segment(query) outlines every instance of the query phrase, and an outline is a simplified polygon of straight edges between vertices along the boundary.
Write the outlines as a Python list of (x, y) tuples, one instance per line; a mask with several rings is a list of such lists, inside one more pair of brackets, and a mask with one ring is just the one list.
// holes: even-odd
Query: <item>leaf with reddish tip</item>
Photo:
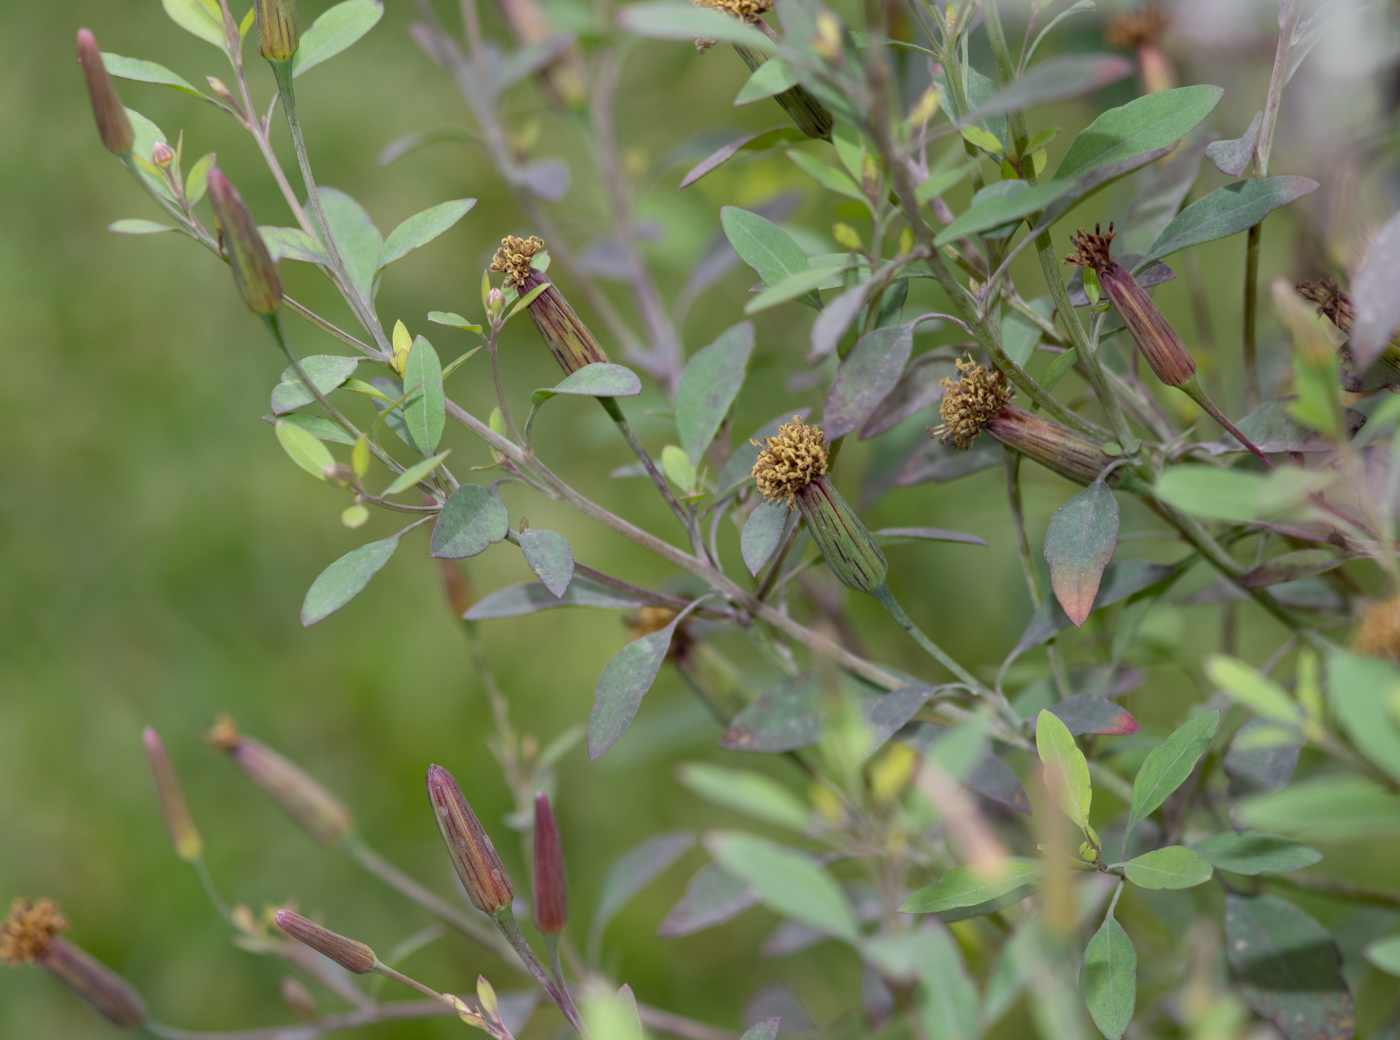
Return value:
[(1081, 626), (1091, 611), (1104, 569), (1113, 557), (1119, 526), (1119, 509), (1113, 494), (1103, 481), (1099, 480), (1077, 494), (1058, 509), (1051, 519), (1044, 541), (1044, 555), (1050, 567), (1052, 588), (1064, 612), (1077, 628)]
[(1138, 732), (1139, 726), (1135, 719), (1127, 710), (1098, 694), (1085, 693), (1075, 695), (1051, 705), (1048, 710), (1063, 722), (1072, 734), (1130, 735)]

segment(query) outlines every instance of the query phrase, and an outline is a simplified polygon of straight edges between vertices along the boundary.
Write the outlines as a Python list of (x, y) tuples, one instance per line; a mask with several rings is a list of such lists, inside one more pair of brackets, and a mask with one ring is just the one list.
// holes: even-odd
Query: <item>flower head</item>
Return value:
[(969, 358), (955, 361), (960, 374), (958, 379), (945, 378), (940, 382), (945, 391), (940, 405), (941, 425), (930, 430), (930, 434), (939, 436), (944, 444), (951, 442), (957, 450), (967, 450), (989, 420), (1004, 408), (1014, 397), (1002, 372), (976, 364)]
[(792, 421), (781, 426), (776, 435), (765, 440), (752, 471), (759, 490), (765, 498), (786, 500), (790, 508), (794, 506), (799, 493), (812, 482), (826, 473), (829, 455), (822, 430), (814, 426), (807, 426), (799, 416), (794, 416)]
[(504, 272), (506, 285), (519, 289), (523, 288), (532, 268), (533, 256), (544, 248), (544, 243), (538, 236), (532, 236), (528, 239), (523, 239), (513, 236), (506, 236), (493, 258), (490, 267), (491, 272)]
[(49, 951), (57, 933), (69, 928), (69, 922), (59, 911), (58, 905), (51, 899), (41, 898), (36, 901), (17, 897), (12, 903), (7, 917), (0, 926), (0, 963), (15, 965), (35, 962)]
[(1105, 42), (1112, 47), (1140, 47), (1156, 45), (1170, 28), (1172, 23), (1170, 15), (1155, 3), (1144, 8), (1123, 14), (1110, 20), (1105, 30)]
[(1065, 257), (1065, 263), (1083, 267), (1089, 267), (1101, 273), (1109, 268), (1114, 262), (1111, 257), (1110, 247), (1115, 234), (1114, 225), (1111, 223), (1107, 233), (1102, 232), (1101, 226), (1096, 224), (1093, 234), (1081, 229), (1070, 238), (1075, 248)]
[(773, 6), (772, 0), (691, 0), (697, 6), (706, 7), (720, 11), (747, 22), (751, 22), (757, 20), (759, 16), (771, 10)]
[(1400, 596), (1374, 603), (1367, 608), (1362, 615), (1360, 624), (1352, 642), (1353, 649), (1364, 655), (1400, 660)]

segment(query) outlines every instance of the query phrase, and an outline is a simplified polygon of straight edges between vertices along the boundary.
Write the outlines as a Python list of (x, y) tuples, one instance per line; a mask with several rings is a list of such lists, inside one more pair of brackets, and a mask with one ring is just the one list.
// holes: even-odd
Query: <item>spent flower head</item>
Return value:
[(1100, 225), (1096, 224), (1093, 234), (1082, 228), (1070, 237), (1074, 248), (1066, 255), (1064, 263), (1091, 268), (1097, 272), (1102, 273), (1114, 263), (1111, 256), (1111, 243), (1116, 233), (1111, 222), (1108, 231), (1103, 233)]
[(940, 404), (941, 424), (928, 431), (946, 444), (951, 442), (957, 450), (967, 450), (989, 420), (1010, 403), (1014, 396), (1002, 372), (975, 363), (969, 358), (955, 361), (960, 374), (959, 379), (945, 378), (940, 382), (945, 391)]
[(814, 480), (826, 474), (830, 454), (825, 445), (825, 435), (818, 427), (806, 425), (800, 416), (794, 415), (793, 420), (781, 426), (776, 435), (765, 439), (751, 474), (764, 498), (786, 500), (790, 508), (794, 507), (798, 494)]
[(60, 912), (57, 903), (47, 897), (36, 900), (17, 898), (12, 902), (8, 915), (0, 926), (0, 964), (18, 965), (35, 962), (48, 952), (57, 933), (69, 928), (69, 922)]
[(491, 272), (505, 273), (505, 284), (516, 289), (523, 289), (532, 269), (533, 256), (545, 248), (544, 241), (535, 235), (525, 240), (515, 236), (506, 236), (494, 256), (490, 266)]
[(1105, 42), (1112, 47), (1140, 47), (1156, 45), (1171, 27), (1172, 20), (1169, 14), (1155, 3), (1141, 9), (1120, 15), (1110, 20), (1105, 29)]

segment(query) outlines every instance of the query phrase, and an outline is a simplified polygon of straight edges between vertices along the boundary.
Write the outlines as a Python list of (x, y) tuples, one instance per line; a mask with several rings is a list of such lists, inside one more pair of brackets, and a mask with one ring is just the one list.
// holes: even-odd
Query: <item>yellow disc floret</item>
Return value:
[(513, 236), (505, 236), (489, 267), (492, 272), (504, 272), (506, 285), (519, 289), (523, 286), (531, 270), (534, 255), (544, 249), (544, 243), (538, 236), (532, 236), (528, 239), (523, 239)]
[(947, 378), (940, 381), (945, 392), (940, 405), (941, 425), (930, 429), (930, 435), (939, 436), (944, 444), (951, 442), (957, 450), (967, 450), (988, 421), (1012, 400), (1013, 395), (1002, 372), (976, 364), (970, 359), (955, 362), (961, 375), (958, 380)]
[(42, 898), (36, 901), (19, 898), (13, 901), (8, 916), (0, 926), (0, 963), (17, 965), (36, 961), (48, 952), (55, 934), (69, 927), (69, 922), (59, 911), (57, 904), (52, 899)]
[(807, 426), (798, 415), (792, 421), (781, 426), (776, 435), (765, 439), (752, 473), (759, 490), (766, 498), (786, 500), (791, 508), (795, 503), (796, 497), (808, 484), (827, 473), (828, 457), (824, 434), (816, 426)]

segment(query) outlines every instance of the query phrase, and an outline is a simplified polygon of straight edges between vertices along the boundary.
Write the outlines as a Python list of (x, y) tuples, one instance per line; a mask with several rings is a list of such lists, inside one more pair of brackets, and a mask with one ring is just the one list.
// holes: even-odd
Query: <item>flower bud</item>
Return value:
[(1136, 345), (1156, 375), (1167, 385), (1180, 388), (1194, 380), (1196, 369), (1195, 362), (1179, 335), (1154, 302), (1129, 271), (1112, 259), (1109, 248), (1115, 233), (1112, 224), (1105, 235), (1097, 225), (1094, 234), (1081, 230), (1071, 239), (1075, 247), (1064, 262), (1094, 269), (1102, 287), (1128, 328)]
[(352, 486), (356, 480), (356, 475), (352, 467), (343, 463), (335, 463), (323, 467), (323, 475), (330, 484), (343, 488)]
[(366, 945), (336, 933), (291, 911), (283, 909), (276, 912), (275, 919), (278, 927), (295, 939), (355, 974), (366, 974), (374, 969), (377, 959), (372, 949)]
[[(1114, 460), (1096, 443), (1068, 428), (1038, 415), (1007, 405), (985, 423), (985, 430), (999, 441), (1073, 481), (1086, 485), (1093, 482)], [(1119, 474), (1116, 470), (1109, 478), (1109, 484), (1115, 483)]]
[(208, 193), (219, 225), (221, 242), (239, 291), (250, 310), (264, 316), (274, 314), (280, 305), (283, 293), (278, 273), (254, 220), (240, 196), (220, 169), (211, 166), (208, 173)]
[(550, 801), (545, 793), (539, 792), (535, 799), (534, 832), (534, 921), (537, 929), (544, 934), (562, 933), (567, 925), (568, 917), (565, 867), (558, 827)]
[(284, 62), (292, 58), (299, 47), (299, 27), (296, 0), (254, 0), (259, 52), (261, 56), (269, 61)]
[(533, 236), (527, 240), (507, 235), (492, 261), (489, 270), (504, 273), (506, 285), (517, 289), (522, 297), (529, 294), (541, 285), (545, 287), (530, 303), (527, 308), (540, 334), (565, 373), (570, 374), (591, 363), (608, 363), (608, 357), (597, 340), (546, 275), (532, 266), (534, 255), (545, 248), (542, 240)]
[(152, 154), (152, 163), (162, 169), (168, 169), (175, 160), (175, 152), (165, 141), (158, 141), (153, 145)]
[(510, 907), (514, 898), (513, 887), (491, 841), (450, 773), (440, 766), (431, 765), (427, 774), (427, 788), (439, 827), (457, 873), (472, 903), (484, 913), (493, 914)]
[(223, 716), (205, 738), (214, 749), (228, 754), (248, 776), (280, 805), (285, 812), (323, 844), (335, 847), (354, 830), (354, 822), (350, 813), (333, 795), (294, 764), (255, 739), (239, 734), (231, 719)]
[(210, 76), (206, 78), (212, 91), (220, 98), (231, 105), (235, 103), (232, 95), (227, 85), (217, 77)]
[(288, 975), (283, 977), (281, 984), (281, 995), (284, 1003), (295, 1017), (303, 1021), (314, 1022), (320, 1018), (320, 1011), (313, 995), (296, 977)]
[(202, 853), (202, 841), (191, 816), (177, 777), (159, 735), (153, 728), (147, 727), (143, 733), (143, 745), (154, 780), (164, 820), (178, 856), (187, 863), (198, 859)]
[(103, 63), (101, 51), (95, 35), (84, 27), (78, 31), (76, 41), (78, 58), (84, 75), (91, 104), (103, 144), (112, 153), (121, 155), (131, 152), (134, 144), (134, 133), (121, 100)]

